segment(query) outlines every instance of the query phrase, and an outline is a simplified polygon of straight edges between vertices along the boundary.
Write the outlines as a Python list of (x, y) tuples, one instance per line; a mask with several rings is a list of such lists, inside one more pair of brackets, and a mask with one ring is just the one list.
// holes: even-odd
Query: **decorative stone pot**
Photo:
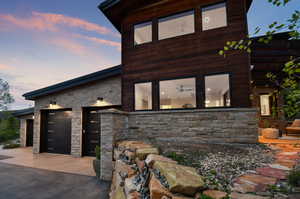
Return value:
[(95, 159), (94, 161), (93, 159), (93, 167), (96, 174), (97, 178), (100, 178), (100, 160), (99, 159)]
[(262, 136), (266, 139), (278, 139), (279, 135), (279, 130), (274, 128), (266, 128), (262, 130)]

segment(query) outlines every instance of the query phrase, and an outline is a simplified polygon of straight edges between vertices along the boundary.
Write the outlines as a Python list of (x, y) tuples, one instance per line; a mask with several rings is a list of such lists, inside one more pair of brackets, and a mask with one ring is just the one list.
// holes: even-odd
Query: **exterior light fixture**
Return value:
[(98, 96), (97, 101), (103, 101), (104, 100), (103, 97), (99, 97)]
[(56, 101), (50, 101), (50, 105), (56, 105)]

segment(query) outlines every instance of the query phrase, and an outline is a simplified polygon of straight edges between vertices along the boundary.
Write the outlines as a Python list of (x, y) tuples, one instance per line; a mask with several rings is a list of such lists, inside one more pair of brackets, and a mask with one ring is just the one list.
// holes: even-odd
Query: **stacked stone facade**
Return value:
[[(82, 111), (84, 107), (102, 107), (116, 105), (121, 105), (121, 82), (120, 77), (115, 77), (103, 80), (97, 82), (74, 88), (58, 93), (53, 94), (39, 98), (35, 100), (35, 107), (34, 114), (35, 118), (34, 125), (34, 140), (33, 153), (40, 153), (41, 115), (41, 111), (50, 109), (72, 109), (72, 123), (71, 130), (72, 128), (71, 141), (71, 154), (76, 157), (80, 157), (82, 154)], [(50, 107), (50, 101), (55, 101), (56, 103), (55, 107)], [(104, 98), (100, 104), (96, 102), (98, 97)]]
[(22, 147), (26, 147), (27, 129), (27, 119), (33, 119), (33, 115), (27, 115), (23, 116), (19, 118), (20, 120), (20, 132), (19, 130), (20, 138), (20, 144)]
[(110, 179), (112, 170), (112, 149), (117, 141), (132, 140), (141, 141), (152, 144), (163, 151), (180, 151), (193, 152), (201, 150), (210, 151), (219, 146), (228, 145), (249, 144), (258, 143), (258, 134), (257, 109), (251, 109), (241, 108), (239, 109), (220, 109), (198, 110), (166, 111), (154, 112), (156, 111), (142, 112), (123, 112), (114, 110), (110, 110), (101, 114), (101, 148), (101, 159), (103, 175), (103, 179)]

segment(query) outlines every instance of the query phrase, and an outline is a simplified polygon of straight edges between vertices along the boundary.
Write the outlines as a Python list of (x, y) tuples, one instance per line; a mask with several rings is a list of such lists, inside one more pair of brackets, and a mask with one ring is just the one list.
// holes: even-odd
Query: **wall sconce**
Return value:
[(102, 102), (104, 99), (102, 97), (98, 97), (97, 100), (97, 102)]
[(56, 105), (56, 101), (50, 101), (50, 105)]

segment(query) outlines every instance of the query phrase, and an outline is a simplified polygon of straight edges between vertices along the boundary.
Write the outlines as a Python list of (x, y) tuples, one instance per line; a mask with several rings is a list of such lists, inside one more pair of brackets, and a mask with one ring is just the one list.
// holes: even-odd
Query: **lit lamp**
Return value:
[(98, 97), (97, 100), (97, 102), (102, 102), (104, 99), (102, 97)]
[(50, 108), (54, 108), (55, 104), (56, 106), (56, 101), (50, 101)]

